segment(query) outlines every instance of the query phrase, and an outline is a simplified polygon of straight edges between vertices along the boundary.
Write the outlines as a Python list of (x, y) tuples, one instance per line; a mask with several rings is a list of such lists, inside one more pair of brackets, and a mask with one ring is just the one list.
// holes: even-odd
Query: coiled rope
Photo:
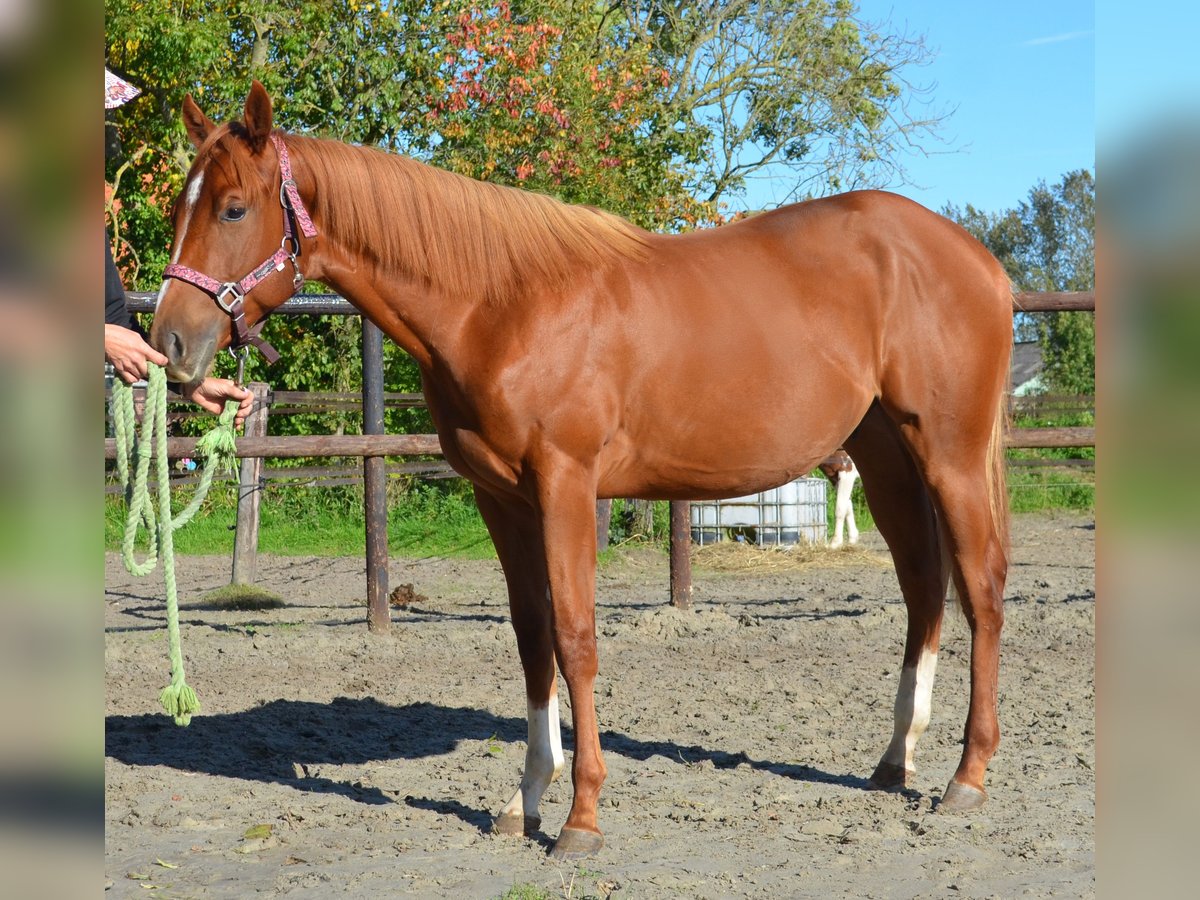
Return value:
[[(165, 584), (171, 680), (159, 695), (161, 704), (177, 725), (186, 726), (201, 707), (193, 689), (186, 683), (181, 649), (173, 542), (173, 532), (191, 520), (204, 501), (217, 468), (226, 468), (233, 474), (236, 466), (234, 420), (239, 403), (229, 400), (216, 425), (197, 443), (196, 454), (205, 458), (200, 481), (191, 502), (177, 514), (171, 508), (166, 426), (166, 377), (164, 368), (148, 363), (146, 401), (139, 434), (137, 428), (132, 387), (114, 378), (112, 397), (117, 469), (126, 498), (127, 510), (121, 556), (128, 572), (139, 577), (152, 573), (161, 557)], [(149, 547), (147, 559), (139, 563), (135, 556), (135, 546), (140, 528), (145, 526)], [(158, 498), (157, 513), (150, 498), (149, 475), (153, 458)], [(131, 478), (131, 459), (134, 465)]]

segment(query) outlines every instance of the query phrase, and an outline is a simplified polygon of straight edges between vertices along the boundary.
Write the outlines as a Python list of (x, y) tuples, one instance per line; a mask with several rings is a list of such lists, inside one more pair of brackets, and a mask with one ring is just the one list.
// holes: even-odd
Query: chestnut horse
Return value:
[(856, 459), (875, 520), (890, 548), (909, 616), (892, 736), (871, 779), (889, 789), (912, 783), (914, 743), (926, 726), (948, 580), (953, 577), (971, 633), (970, 695), (961, 760), (940, 802), (940, 810), (966, 810), (985, 802), (985, 769), (998, 744), (997, 673), (1007, 555), (1007, 516), (1001, 443), (1012, 333), (1010, 284), (998, 262), (962, 228), (902, 197), (868, 190), (788, 206), (721, 228), (680, 235), (651, 234), (605, 212), (462, 177), (376, 150), (273, 131), (271, 99), (256, 81), (239, 120), (217, 127), (188, 96), (182, 114), (197, 154), (173, 212), (175, 239), (151, 334), (173, 378), (186, 383), (205, 376), (218, 349), (248, 342), (254, 325), (291, 295), (305, 275), (339, 291), (415, 359), (445, 457), (471, 483), (503, 568), (527, 691), (528, 749), (520, 786), (494, 822), (498, 833), (527, 834), (539, 825), (539, 799), (563, 766), (555, 664), (568, 688), (574, 723), (573, 803), (552, 852), (566, 858), (591, 854), (603, 846), (596, 805), (605, 775), (592, 688), (598, 671), (594, 600), (596, 498), (713, 499), (747, 495), (807, 473), (833, 449), (844, 445)]

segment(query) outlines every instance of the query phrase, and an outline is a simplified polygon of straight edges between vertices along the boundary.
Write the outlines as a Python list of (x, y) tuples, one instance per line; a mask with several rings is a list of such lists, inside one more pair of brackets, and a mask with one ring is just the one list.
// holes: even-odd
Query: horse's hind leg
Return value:
[(915, 772), (914, 747), (930, 721), (932, 691), (947, 583), (939, 547), (939, 535), (933, 507), (921, 477), (894, 424), (875, 403), (846, 444), (856, 462), (872, 514), (891, 551), (908, 614), (906, 642), (894, 712), (894, 734), (870, 780), (880, 788), (908, 787)]
[(532, 510), (523, 505), (504, 504), (482, 489), (476, 488), (478, 507), (493, 539), (507, 582), (512, 620), (526, 681), (528, 728), (528, 740), (524, 771), (520, 786), (492, 824), (495, 832), (505, 834), (529, 834), (540, 828), (539, 804), (543, 793), (564, 766), (555, 671), (547, 577), (540, 528)]
[[(1004, 486), (1003, 417), (997, 414), (993, 422), (977, 421), (968, 433), (969, 415), (931, 417), (901, 430), (921, 470), (938, 515), (959, 600), (971, 634), (970, 697), (961, 761), (938, 807), (942, 811), (965, 811), (985, 803), (984, 776), (1000, 739), (997, 709), (999, 646), (1004, 619), (1003, 594), (1007, 571), (1007, 499)], [(978, 393), (971, 397), (971, 408), (978, 409)], [(990, 427), (990, 436), (982, 429)]]
[(964, 748), (960, 763), (938, 807), (940, 811), (964, 811), (982, 805), (986, 799), (984, 780), (987, 766), (999, 744), (1000, 736), (997, 710), (999, 647), (1004, 618), (1003, 593), (1007, 571), (1006, 538), (982, 487), (985, 474), (982, 464), (977, 471), (930, 468), (929, 487), (943, 521), (958, 597), (971, 634), (970, 703), (964, 733)]

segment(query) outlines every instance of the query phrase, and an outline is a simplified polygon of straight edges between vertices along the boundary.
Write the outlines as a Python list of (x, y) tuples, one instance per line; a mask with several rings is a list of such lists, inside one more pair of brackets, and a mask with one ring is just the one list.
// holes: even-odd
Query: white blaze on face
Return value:
[(188, 227), (199, 198), (202, 189), (204, 178), (204, 173), (200, 171), (188, 186), (185, 198), (185, 205), (182, 222), (177, 235), (171, 259), (172, 264), (177, 263)]
[(155, 300), (155, 311), (157, 313), (158, 307), (161, 303), (169, 283), (170, 279), (164, 279), (161, 284)]
[[(200, 172), (188, 186), (185, 198), (185, 203), (182, 222), (176, 237), (170, 262), (174, 265), (178, 263), (184, 239), (203, 186), (204, 173)], [(170, 279), (164, 279), (156, 298), (155, 307), (156, 312), (161, 303), (169, 283)]]
[(916, 665), (903, 667), (894, 708), (894, 735), (883, 757), (883, 761), (903, 768), (908, 771), (914, 771), (913, 754), (917, 740), (926, 729), (930, 721), (932, 691), (937, 659), (936, 653), (923, 649)]
[(527, 817), (537, 817), (540, 800), (547, 787), (564, 768), (564, 756), (562, 748), (558, 698), (554, 689), (546, 706), (538, 708), (529, 700), (527, 709), (528, 723), (528, 744), (524, 771), (520, 787), (501, 811), (502, 815), (521, 814)]

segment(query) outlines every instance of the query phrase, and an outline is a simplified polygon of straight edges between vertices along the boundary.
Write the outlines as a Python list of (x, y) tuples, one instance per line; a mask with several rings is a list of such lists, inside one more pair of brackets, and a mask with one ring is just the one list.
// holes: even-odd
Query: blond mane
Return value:
[(548, 196), (470, 179), (401, 156), (332, 141), (289, 135), (286, 139), (300, 185), (315, 191), (312, 213), (354, 253), (403, 272), (459, 299), (506, 303), (537, 287), (558, 288), (587, 270), (619, 257), (641, 257), (646, 245), (646, 233), (620, 217), (589, 207), (568, 205)]

